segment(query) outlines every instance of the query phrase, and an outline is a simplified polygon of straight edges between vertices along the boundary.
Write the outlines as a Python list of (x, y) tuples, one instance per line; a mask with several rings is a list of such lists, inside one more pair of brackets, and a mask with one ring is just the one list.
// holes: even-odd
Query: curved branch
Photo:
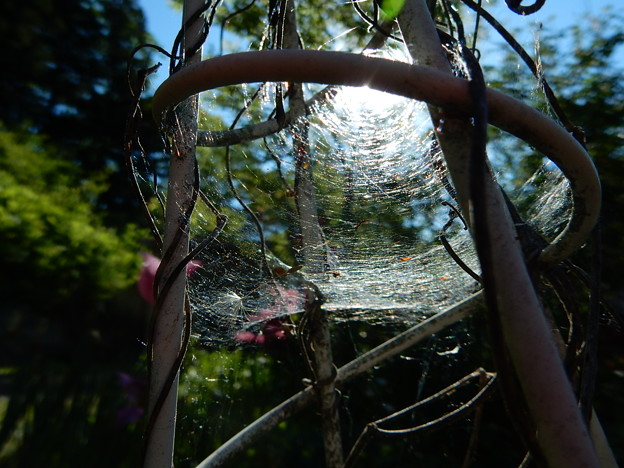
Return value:
[[(237, 129), (208, 131), (199, 129), (197, 135), (197, 146), (208, 147), (218, 147), (237, 144), (265, 137), (278, 132), (283, 129), (293, 124), (299, 117), (303, 116), (302, 109), (295, 110), (291, 109), (283, 115), (283, 121), (276, 119), (269, 119), (260, 123), (248, 125)], [(321, 103), (332, 97), (335, 92), (335, 87), (329, 86), (317, 92), (313, 97), (305, 102), (304, 110), (309, 109), (316, 104)], [(385, 32), (377, 31), (365, 46), (364, 50), (374, 49), (378, 49), (385, 43), (388, 36)], [(392, 30), (395, 25), (395, 20), (386, 20), (377, 26), (383, 31), (388, 29)]]
[[(470, 214), (471, 229), (482, 270), (487, 319), (497, 370), (501, 378), (503, 396), (518, 428), (534, 459), (540, 464), (561, 468), (576, 467), (581, 468), (598, 467), (598, 460), (567, 375), (563, 366), (522, 253), (517, 232), (500, 190), (487, 166), (485, 151), (487, 126), (488, 100), (484, 78), (476, 59), (466, 52), (463, 57), (470, 77), (469, 88), (473, 102), (471, 122), (466, 119), (458, 120), (453, 127), (438, 134), (445, 139), (438, 138), (458, 194), (458, 199), (463, 211)], [(412, 55), (417, 62), (434, 66), (445, 74), (452, 75), (432, 19), (423, 0), (406, 0), (399, 22)], [(444, 112), (429, 108), (435, 126), (445, 117)], [(521, 120), (512, 108), (509, 118), (517, 122)], [(452, 145), (449, 152), (444, 144), (450, 141)], [(548, 145), (548, 138), (542, 141)]]
[[(368, 86), (374, 89), (428, 102), (447, 110), (448, 114), (470, 116), (472, 105), (467, 81), (429, 68), (385, 59), (341, 52), (302, 50), (266, 50), (240, 53), (209, 59), (184, 69), (169, 78), (159, 87), (154, 96), (153, 115), (157, 122), (161, 121), (166, 111), (187, 97), (209, 89), (244, 83), (274, 81), (306, 82), (352, 86)], [(490, 123), (520, 138), (546, 155), (561, 169), (570, 182), (573, 192), (574, 210), (566, 228), (541, 254), (540, 259), (543, 263), (554, 264), (566, 258), (585, 242), (598, 218), (601, 201), (599, 178), (591, 159), (581, 145), (553, 120), (518, 100), (488, 88), (487, 95)]]

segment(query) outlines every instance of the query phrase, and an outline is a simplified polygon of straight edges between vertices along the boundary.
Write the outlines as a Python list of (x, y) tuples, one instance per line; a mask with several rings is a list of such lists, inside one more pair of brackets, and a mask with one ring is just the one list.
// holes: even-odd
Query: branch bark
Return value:
[[(577, 402), (526, 266), (515, 229), (501, 192), (489, 171), (484, 169), (485, 225), (479, 227), (487, 232), (491, 262), (487, 265), (489, 281), (483, 281), (487, 295), (489, 287), (495, 292), (488, 301), (488, 307), (494, 307), (490, 314), (500, 326), (503, 343), (509, 354), (514, 372), (517, 377), (536, 432), (537, 442), (549, 466), (553, 468), (591, 467), (598, 468), (599, 464), (592, 442), (578, 407)], [(400, 27), (413, 57), (420, 64), (436, 68), (450, 75), (451, 71), (433, 22), (424, 0), (406, 0), (399, 18)], [(464, 217), (480, 207), (472, 206), (471, 177), (472, 126), (466, 120), (454, 122), (453, 127), (436, 133), (457, 192)], [(441, 126), (446, 113), (430, 105), (431, 116), (435, 127)], [(473, 236), (478, 222), (475, 215), (472, 219)]]
[[(165, 297), (159, 298), (154, 314), (154, 321), (150, 343), (150, 374), (148, 404), (150, 420), (145, 443), (144, 466), (148, 468), (171, 468), (173, 464), (179, 370), (173, 368), (178, 365), (180, 353), (184, 352), (182, 344), (185, 317), (186, 277), (184, 268), (166, 291)], [(195, 153), (195, 139), (197, 131), (197, 95), (184, 101), (177, 109), (176, 116), (179, 122), (178, 134), (174, 136), (170, 165), (163, 249), (163, 259), (157, 275), (160, 287), (166, 284), (176, 268), (187, 257), (189, 246), (188, 215), (194, 207)], [(199, 40), (203, 20), (199, 19), (186, 28), (182, 50), (187, 50)], [(183, 14), (183, 26), (191, 16), (205, 4), (204, 0), (185, 0)], [(201, 49), (193, 56), (187, 58), (187, 63), (198, 63), (201, 59)], [(159, 400), (166, 391), (166, 397), (160, 407)], [(177, 371), (171, 383), (170, 378), (172, 370)]]

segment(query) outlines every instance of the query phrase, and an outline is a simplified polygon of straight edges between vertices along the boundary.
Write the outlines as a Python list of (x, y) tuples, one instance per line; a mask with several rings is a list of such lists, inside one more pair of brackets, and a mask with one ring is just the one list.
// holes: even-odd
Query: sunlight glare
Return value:
[[(369, 114), (372, 116), (382, 116), (389, 113), (392, 110), (404, 105), (410, 100), (404, 97), (373, 89), (366, 86), (360, 87), (350, 87), (344, 86), (338, 94), (336, 103), (351, 111)], [(403, 47), (399, 46), (381, 49), (371, 49), (364, 51), (364, 55), (389, 59), (404, 62), (411, 62), (409, 55)]]
[(375, 115), (385, 114), (390, 110), (406, 102), (406, 98), (404, 97), (380, 91), (366, 87), (350, 87), (344, 86), (336, 98), (338, 104), (353, 111), (367, 113)]

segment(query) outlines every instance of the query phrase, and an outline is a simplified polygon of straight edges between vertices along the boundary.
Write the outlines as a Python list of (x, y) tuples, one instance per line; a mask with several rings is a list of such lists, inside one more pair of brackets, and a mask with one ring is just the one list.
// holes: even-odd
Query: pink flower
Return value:
[(145, 301), (151, 305), (155, 305), (155, 299), (153, 289), (154, 282), (157, 270), (160, 264), (160, 259), (148, 253), (142, 253), (143, 259), (143, 265), (140, 274), (138, 284), (137, 284), (140, 295)]
[[(155, 305), (156, 301), (153, 290), (156, 273), (160, 265), (161, 260), (153, 255), (148, 253), (142, 253), (143, 259), (143, 265), (137, 285), (141, 297), (150, 305)], [(200, 260), (192, 260), (187, 266), (187, 277), (194, 273), (204, 263)]]
[(265, 321), (262, 329), (258, 334), (247, 330), (241, 330), (236, 333), (235, 340), (241, 343), (263, 345), (280, 341), (286, 338), (286, 328), (282, 320), (278, 317), (295, 313), (300, 310), (303, 302), (303, 297), (300, 292), (294, 289), (287, 289), (277, 285), (277, 289), (271, 292), (275, 298), (273, 305), (269, 308), (261, 311), (256, 315), (248, 317), (250, 322), (258, 322)]
[(237, 332), (235, 338), (237, 342), (262, 345), (272, 342), (280, 341), (286, 337), (285, 327), (281, 319), (277, 318), (273, 318), (275, 313), (272, 309), (267, 309), (260, 312), (258, 315), (249, 317), (250, 321), (260, 321), (268, 319), (264, 324), (261, 333), (256, 333), (246, 330), (241, 330)]
[(284, 314), (292, 314), (298, 312), (302, 306), (304, 297), (297, 289), (287, 289), (278, 285), (277, 287), (277, 291), (273, 291), (275, 298), (275, 306), (271, 309)]
[(235, 336), (235, 340), (242, 343), (257, 343), (257, 338), (262, 335), (256, 334), (250, 331), (241, 330), (237, 332)]

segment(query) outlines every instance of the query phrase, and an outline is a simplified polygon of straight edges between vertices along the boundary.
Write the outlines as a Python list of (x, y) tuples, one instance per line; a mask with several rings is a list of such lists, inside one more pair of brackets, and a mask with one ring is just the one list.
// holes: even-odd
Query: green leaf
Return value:
[(404, 5), (405, 0), (383, 0), (381, 3), (381, 8), (384, 13), (388, 18), (393, 19), (397, 17), (401, 11)]

